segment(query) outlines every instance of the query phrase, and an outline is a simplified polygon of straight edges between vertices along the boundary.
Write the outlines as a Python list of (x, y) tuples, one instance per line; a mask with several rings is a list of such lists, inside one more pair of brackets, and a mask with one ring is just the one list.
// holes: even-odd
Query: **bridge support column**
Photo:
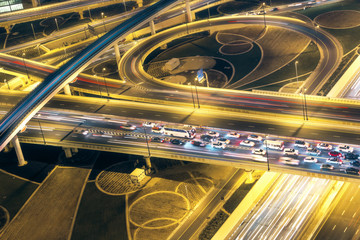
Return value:
[(246, 169), (245, 171), (247, 174), (247, 178), (246, 182), (247, 184), (252, 183), (255, 181), (252, 175), (253, 171), (254, 170), (250, 170)]
[(11, 151), (13, 147), (12, 143), (10, 141), (5, 147), (3, 150), (3, 152), (5, 152), (6, 153)]
[(119, 65), (121, 57), (120, 49), (119, 48), (118, 43), (115, 43), (114, 46), (115, 55), (116, 59), (117, 67), (119, 75), (121, 78), (120, 73), (120, 65)]
[(153, 19), (152, 21), (151, 19), (150, 24), (151, 35), (155, 35), (156, 34), (155, 25)]
[(75, 154), (78, 153), (78, 148), (72, 148), (71, 150), (73, 151), (71, 152)]
[(150, 156), (146, 157), (144, 157), (146, 165), (147, 170), (148, 169), (151, 169), (152, 168)]
[(19, 140), (18, 139), (17, 134), (11, 141), (13, 145), (14, 146), (18, 161), (18, 166), (23, 166), (27, 164), (27, 161), (25, 161), (20, 144)]
[(66, 158), (71, 158), (72, 156), (71, 148), (63, 148), (65, 155)]
[(84, 19), (83, 12), (83, 11), (79, 11), (78, 14), (79, 12), (80, 18), (82, 21)]
[(139, 7), (143, 7), (143, 0), (136, 0), (136, 2), (138, 6)]
[(9, 27), (8, 25), (4, 27), (6, 31), (7, 34), (10, 34), (11, 30), (10, 25)]
[(65, 95), (72, 95), (71, 92), (69, 84), (66, 84), (64, 88), (64, 91)]
[(192, 22), (192, 18), (190, 5), (190, 1), (188, 0), (186, 0), (186, 10), (187, 20), (188, 22)]
[(39, 4), (38, 5), (38, 0), (32, 0), (32, 5), (33, 7), (37, 7)]

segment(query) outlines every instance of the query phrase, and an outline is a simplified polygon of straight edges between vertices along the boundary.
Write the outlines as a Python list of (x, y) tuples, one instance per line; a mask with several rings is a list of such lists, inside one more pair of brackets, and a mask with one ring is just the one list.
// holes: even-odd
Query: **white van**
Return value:
[(281, 152), (284, 148), (284, 143), (283, 141), (275, 140), (265, 140), (264, 143), (267, 148), (277, 150), (281, 150)]

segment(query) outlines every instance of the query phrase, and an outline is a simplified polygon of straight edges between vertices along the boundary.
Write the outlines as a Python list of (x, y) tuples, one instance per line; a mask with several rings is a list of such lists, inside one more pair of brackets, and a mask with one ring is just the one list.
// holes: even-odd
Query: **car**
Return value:
[(308, 156), (304, 158), (304, 162), (313, 163), (317, 163), (317, 159), (313, 157), (309, 156)]
[(306, 153), (309, 155), (317, 156), (321, 154), (321, 151), (316, 148), (310, 147), (308, 147)]
[(185, 143), (185, 141), (177, 139), (172, 139), (169, 141), (173, 144), (178, 145), (184, 145)]
[(325, 143), (319, 143), (318, 145), (317, 143), (317, 148), (323, 150), (331, 150), (332, 149), (332, 145)]
[(231, 132), (226, 135), (226, 136), (230, 138), (240, 138), (241, 136), (241, 134), (236, 132)]
[(266, 154), (266, 150), (262, 149), (253, 149), (252, 152), (253, 154), (258, 155), (265, 155)]
[(257, 135), (251, 134), (252, 135), (248, 135), (247, 138), (248, 140), (257, 141), (262, 141), (263, 138), (262, 137)]
[(299, 160), (287, 157), (281, 157), (280, 159), (280, 163), (281, 162), (285, 164), (292, 165), (299, 165), (300, 163), (300, 161)]
[(163, 138), (157, 137), (152, 137), (151, 140), (151, 142), (155, 142), (162, 143), (165, 141)]
[(206, 145), (207, 144), (202, 141), (196, 140), (192, 140), (191, 143), (192, 145), (201, 147), (205, 147)]
[(266, 14), (266, 11), (264, 10), (262, 10), (258, 12), (258, 15), (262, 15)]
[(250, 11), (245, 14), (247, 15), (255, 15), (257, 14), (253, 11)]
[(342, 160), (336, 157), (331, 157), (326, 160), (327, 163), (333, 163), (341, 165), (343, 163)]
[(333, 170), (334, 168), (334, 166), (330, 164), (323, 163), (320, 167), (321, 170)]
[(87, 130), (81, 130), (81, 133), (84, 135), (86, 135), (90, 132)]
[(299, 151), (291, 148), (285, 148), (283, 152), (285, 156), (297, 156), (299, 155)]
[(359, 167), (360, 167), (360, 161), (356, 160), (357, 161), (353, 161), (350, 163), (352, 166)]
[(162, 127), (156, 126), (151, 128), (151, 132), (156, 133), (162, 133)]
[(225, 138), (218, 138), (217, 141), (220, 142), (227, 144), (230, 144), (230, 140)]
[(200, 138), (202, 140), (206, 142), (211, 142), (213, 139), (213, 137), (209, 135), (203, 134), (205, 135), (201, 135)]
[(329, 154), (328, 155), (332, 157), (339, 157), (340, 158), (344, 156), (339, 152), (337, 151), (331, 151), (327, 153)]
[(214, 138), (215, 137), (219, 137), (220, 134), (217, 132), (213, 131), (209, 131), (205, 134), (211, 136)]
[(279, 8), (275, 7), (271, 9), (269, 10), (271, 11), (279, 11)]
[(310, 147), (310, 144), (302, 140), (296, 140), (294, 144), (294, 147), (302, 148), (306, 148)]
[(351, 167), (347, 167), (349, 168), (346, 168), (345, 172), (348, 174), (357, 175), (359, 175), (360, 171), (359, 173), (359, 169)]
[(239, 145), (244, 146), (250, 147), (254, 147), (255, 146), (255, 142), (248, 140), (244, 140), (242, 141), (241, 141)]
[(354, 148), (347, 145), (339, 145), (338, 147), (338, 151), (346, 153), (352, 153), (354, 149), (352, 149)]
[(359, 155), (358, 154), (350, 153), (346, 153), (345, 155), (345, 159), (351, 160), (355, 160), (359, 159)]
[(141, 125), (144, 127), (155, 127), (157, 124), (154, 122), (145, 122)]
[(120, 128), (126, 130), (132, 130), (130, 131), (136, 130), (136, 126), (128, 123), (129, 124), (121, 125)]
[(214, 141), (213, 143), (212, 141), (212, 146), (213, 148), (224, 149), (226, 148), (226, 144), (223, 143), (218, 141)]

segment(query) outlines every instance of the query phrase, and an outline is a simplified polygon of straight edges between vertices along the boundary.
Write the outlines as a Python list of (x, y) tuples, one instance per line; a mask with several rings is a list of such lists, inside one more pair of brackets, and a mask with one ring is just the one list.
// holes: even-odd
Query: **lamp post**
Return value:
[(318, 42), (317, 39), (318, 41), (317, 32), (320, 26), (316, 24), (314, 28), (315, 32), (315, 43), (317, 47)]
[(40, 122), (39, 118), (41, 117), (41, 114), (38, 114), (38, 122), (42, 136), (44, 144), (45, 146), (46, 144), (46, 143), (44, 135)]
[(57, 26), (57, 31), (59, 31), (59, 28), (57, 18), (55, 18), (56, 28)]
[(100, 97), (102, 98), (102, 94), (101, 89), (99, 82), (99, 81), (96, 74), (93, 76), (97, 78), (96, 79), (99, 90)]
[(298, 70), (297, 69), (298, 61), (295, 61), (295, 71), (297, 83), (298, 83)]
[(125, 12), (127, 12), (125, 0), (123, 0), (123, 3)]
[(103, 24), (105, 32), (107, 31), (106, 28), (106, 26), (104, 20), (104, 12), (101, 12), (101, 15), (103, 20)]
[(147, 146), (148, 152), (148, 156), (150, 159), (151, 155), (149, 145), (146, 131), (145, 127), (143, 127), (143, 130), (145, 134), (145, 138)]
[(7, 84), (9, 91), (10, 89), (10, 87), (8, 82), (5, 78), (4, 80), (4, 84)]
[(306, 96), (306, 89), (307, 91), (306, 87), (303, 92), (304, 100), (305, 114), (304, 119), (305, 121), (305, 117), (307, 121), (308, 119), (307, 107)]
[(265, 14), (266, 16), (265, 7), (265, 2), (263, 2), (262, 6), (263, 10), (264, 21), (264, 25), (266, 29), (266, 21)]
[(23, 62), (26, 72), (28, 79), (29, 82), (30, 80), (30, 79), (28, 71), (24, 58), (26, 54), (27, 53), (23, 52), (22, 55)]
[(188, 83), (188, 85), (190, 85), (192, 97), (193, 104), (194, 110), (195, 108), (195, 101), (194, 97), (191, 83)]
[(195, 80), (195, 88), (197, 99), (197, 104), (199, 109), (200, 109), (199, 96), (198, 95), (197, 86), (196, 82), (197, 84), (197, 77)]
[(104, 68), (102, 69), (104, 82), (107, 93), (108, 99), (109, 101), (109, 97), (110, 97), (108, 89), (107, 84), (105, 77), (105, 73), (104, 73), (106, 70), (106, 68)]
[(268, 135), (266, 135), (265, 140), (266, 151), (266, 155), (267, 161), (268, 171), (270, 171), (269, 159), (268, 154), (268, 146), (267, 141)]

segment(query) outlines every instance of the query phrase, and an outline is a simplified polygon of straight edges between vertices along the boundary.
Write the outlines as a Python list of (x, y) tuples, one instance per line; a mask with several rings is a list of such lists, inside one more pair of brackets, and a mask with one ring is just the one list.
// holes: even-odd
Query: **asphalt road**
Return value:
[(315, 239), (320, 240), (324, 240), (355, 239), (359, 239), (360, 235), (360, 185), (355, 183), (351, 183), (342, 197), (319, 232)]

